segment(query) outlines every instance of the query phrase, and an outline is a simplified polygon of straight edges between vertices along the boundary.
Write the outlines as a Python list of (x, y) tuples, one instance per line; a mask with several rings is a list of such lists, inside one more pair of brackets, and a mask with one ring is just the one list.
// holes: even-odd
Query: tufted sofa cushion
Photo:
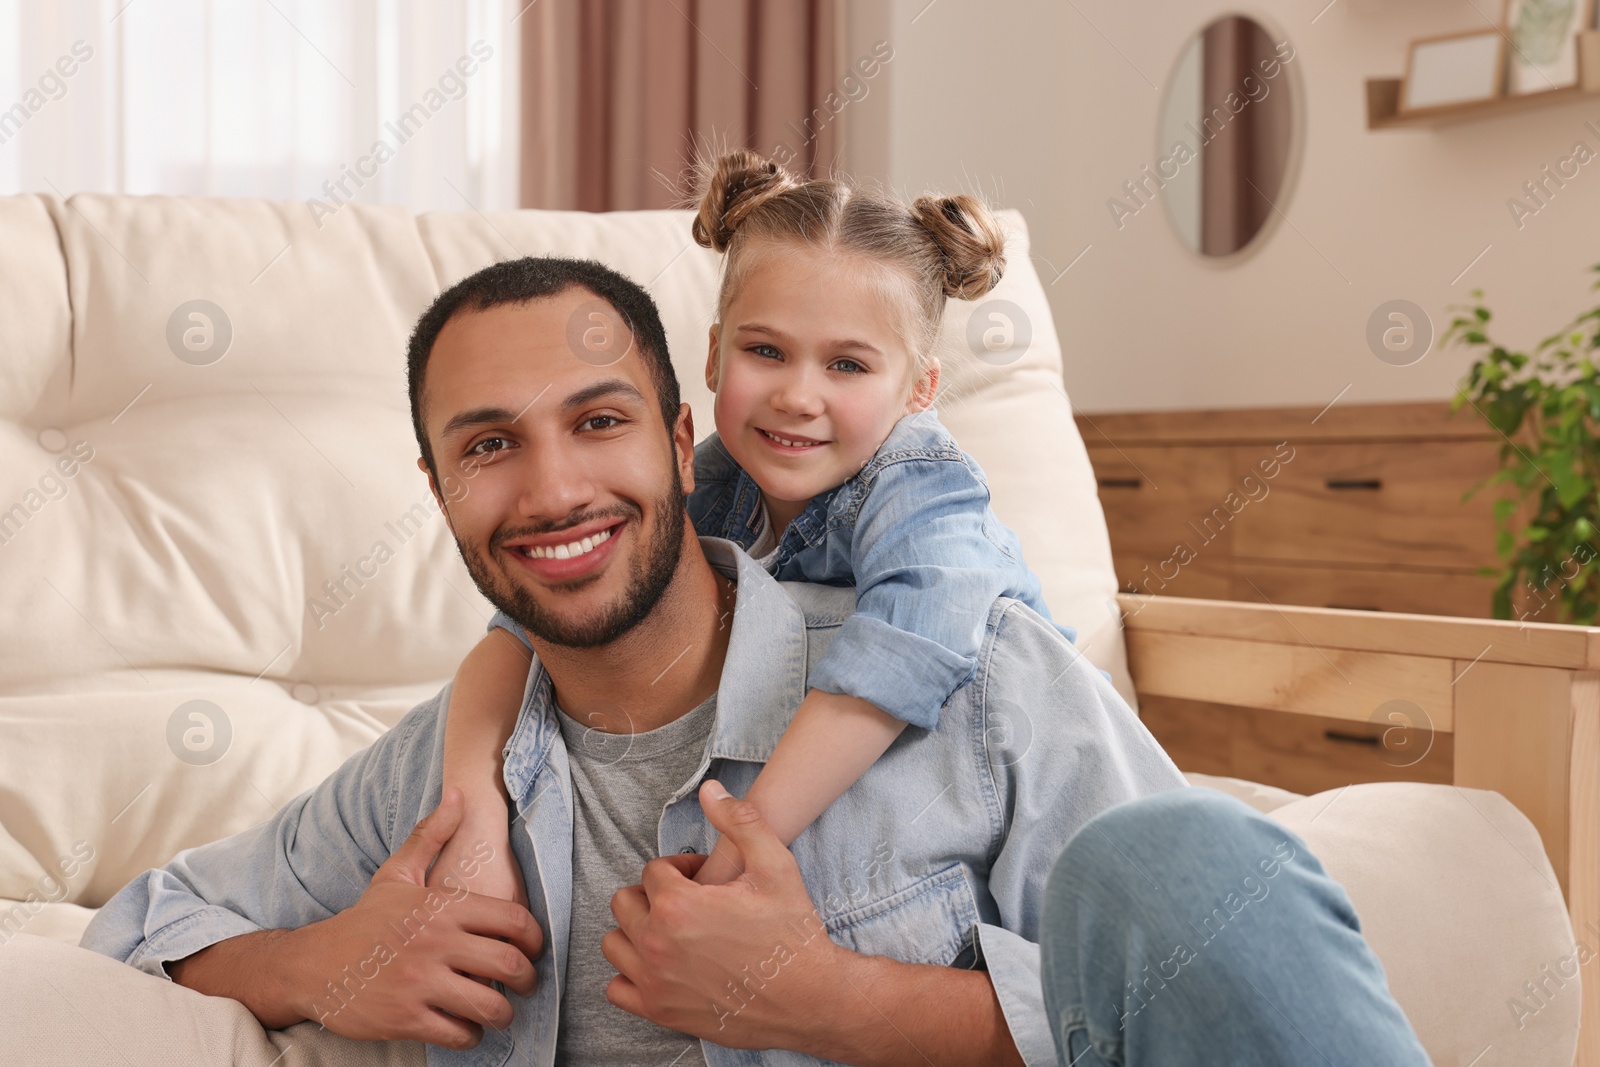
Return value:
[[(648, 286), (660, 304), (678, 372), (702, 435), (712, 429), (702, 369), (719, 264), (691, 241), (685, 212), (428, 214), (350, 205), (318, 226), (301, 203), (79, 195), (66, 202), (27, 195), (0, 199), (0, 583), (8, 606), (0, 619), (0, 942), (20, 931), (73, 938), (92, 909), (145, 867), (254, 823), (317, 781), (446, 681), (489, 618), (416, 466), (404, 382), (404, 343), (415, 318), (440, 289), (496, 259), (551, 253), (597, 257)], [(1020, 216), (1008, 212), (1011, 270), (990, 303), (950, 305), (945, 331), (944, 420), (990, 474), (997, 513), (1017, 528), (1056, 615), (1079, 630), (1081, 648), (1129, 694), (1120, 631), (1107, 605), (1116, 588), (1095, 482), (1060, 386), (1060, 350)], [(1009, 323), (975, 351), (967, 338)]]

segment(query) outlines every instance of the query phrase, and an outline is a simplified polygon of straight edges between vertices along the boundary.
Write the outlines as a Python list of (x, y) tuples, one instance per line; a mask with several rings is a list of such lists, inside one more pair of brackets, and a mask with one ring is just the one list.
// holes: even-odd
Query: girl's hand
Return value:
[(734, 880), (744, 873), (746, 864), (743, 855), (737, 846), (725, 835), (717, 840), (709, 856), (693, 877), (693, 881), (702, 885), (722, 885)]
[(427, 886), (450, 888), (461, 886), (471, 892), (511, 901), (526, 907), (527, 897), (521, 870), (510, 847), (508, 805), (498, 792), (491, 790), (466, 796), (466, 809), (459, 826), (428, 873)]

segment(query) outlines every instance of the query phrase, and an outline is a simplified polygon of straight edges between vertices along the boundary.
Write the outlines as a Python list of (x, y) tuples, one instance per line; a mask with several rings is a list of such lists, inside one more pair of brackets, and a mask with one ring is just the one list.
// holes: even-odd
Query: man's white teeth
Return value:
[(568, 559), (586, 554), (610, 538), (612, 532), (608, 529), (579, 541), (553, 546), (532, 546), (521, 548), (522, 553), (530, 558), (539, 559), (543, 558)]

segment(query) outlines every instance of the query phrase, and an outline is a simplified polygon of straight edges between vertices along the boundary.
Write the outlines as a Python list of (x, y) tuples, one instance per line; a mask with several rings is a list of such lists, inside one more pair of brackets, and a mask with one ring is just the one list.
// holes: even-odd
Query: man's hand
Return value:
[(498, 981), (525, 997), (534, 990), (535, 974), (531, 961), (543, 948), (543, 935), (530, 913), (518, 904), (473, 894), (448, 877), (438, 889), (425, 887), (426, 870), (459, 826), (462, 810), (460, 791), (453, 788), (378, 870), (356, 905), (340, 914), (297, 930), (265, 932), (219, 943), (169, 967), (174, 980), (199, 991), (239, 999), (266, 1025), (281, 1027), (308, 1017), (347, 1037), (374, 1040), (410, 1039), (455, 1048), (476, 1047), (484, 1025), (502, 1029), (511, 1022), (512, 1008), (505, 996), (472, 977)]
[(602, 953), (620, 971), (607, 988), (607, 998), (616, 1006), (657, 1023), (728, 1047), (803, 1049), (816, 1043), (818, 1023), (814, 992), (838, 986), (841, 965), (852, 955), (830, 941), (807, 893), (794, 858), (752, 804), (732, 798), (718, 782), (707, 781), (698, 796), (710, 823), (741, 851), (745, 861), (743, 874), (725, 885), (700, 885), (691, 880), (705, 857), (684, 854), (652, 860), (643, 870), (642, 884), (624, 888), (614, 895), (611, 909), (620, 926), (602, 940)]

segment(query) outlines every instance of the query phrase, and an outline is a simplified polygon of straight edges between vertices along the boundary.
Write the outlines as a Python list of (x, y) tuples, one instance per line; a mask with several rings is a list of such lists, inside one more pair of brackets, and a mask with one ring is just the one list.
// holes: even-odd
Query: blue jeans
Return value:
[(1215, 790), (1189, 787), (1123, 803), (1088, 821), (1070, 840), (1049, 878), (1042, 920), (1042, 975), (1046, 1007), (1061, 1064), (1082, 1067), (1161, 1065), (1428, 1065), (1428, 1058), (1386, 984), (1383, 969), (1360, 933), (1360, 923), (1346, 894), (1297, 836), (1244, 804)]

